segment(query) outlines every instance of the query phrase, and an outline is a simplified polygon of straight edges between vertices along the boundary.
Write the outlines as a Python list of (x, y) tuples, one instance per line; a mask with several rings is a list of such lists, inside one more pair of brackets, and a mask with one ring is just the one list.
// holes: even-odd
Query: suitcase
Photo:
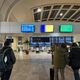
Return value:
[(54, 80), (54, 68), (50, 68), (50, 80)]

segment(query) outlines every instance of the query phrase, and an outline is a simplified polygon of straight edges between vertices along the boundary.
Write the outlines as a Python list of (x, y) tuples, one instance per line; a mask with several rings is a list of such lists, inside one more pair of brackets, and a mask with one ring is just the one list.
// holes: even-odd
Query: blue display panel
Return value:
[(30, 33), (35, 32), (35, 26), (32, 24), (22, 24), (21, 27), (21, 32), (32, 32)]
[(39, 44), (39, 46), (50, 46), (56, 43), (61, 43), (59, 44), (63, 43), (68, 44), (72, 44), (73, 42), (73, 36), (53, 36), (55, 37), (52, 36), (50, 37), (30, 37), (30, 41), (32, 45), (36, 45)]
[(66, 43), (72, 43), (73, 41), (73, 37), (71, 36), (66, 36)]
[(51, 37), (51, 42), (52, 44), (57, 43), (67, 43), (65, 44), (69, 43), (69, 44), (73, 43), (73, 36), (54, 36), (56, 37)]
[(37, 43), (42, 42), (50, 42), (50, 37), (32, 37), (32, 42), (39, 42)]
[(55, 43), (59, 43), (59, 37), (53, 37), (54, 39), (53, 38), (54, 42)]
[(64, 43), (64, 37), (59, 37), (59, 43)]
[(50, 37), (30, 37), (30, 42), (33, 46), (35, 43), (35, 45), (39, 44), (39, 46), (43, 46), (48, 45), (50, 46), (51, 42), (50, 41)]

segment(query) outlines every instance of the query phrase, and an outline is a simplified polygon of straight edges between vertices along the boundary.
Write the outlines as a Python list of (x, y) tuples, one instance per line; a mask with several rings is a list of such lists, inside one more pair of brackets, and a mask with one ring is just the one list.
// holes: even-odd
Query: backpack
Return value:
[(7, 61), (7, 56), (5, 55), (6, 51), (10, 48), (8, 48), (3, 51), (2, 52), (1, 54), (0, 52), (0, 72), (6, 71), (7, 63), (6, 65)]

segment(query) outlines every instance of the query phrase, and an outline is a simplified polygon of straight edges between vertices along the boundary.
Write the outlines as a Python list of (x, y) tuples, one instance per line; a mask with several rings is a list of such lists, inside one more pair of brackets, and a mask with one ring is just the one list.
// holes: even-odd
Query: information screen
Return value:
[(59, 43), (64, 43), (64, 37), (59, 37)]
[(42, 24), (41, 27), (41, 32), (54, 32), (54, 25), (48, 25)]
[(71, 36), (66, 36), (66, 43), (72, 43), (73, 41), (73, 37)]
[(32, 37), (32, 42), (50, 42), (50, 38), (48, 37)]
[(59, 37), (53, 37), (54, 39), (54, 43), (59, 43)]
[(32, 24), (22, 24), (21, 27), (21, 32), (31, 32), (31, 33), (35, 31), (35, 26)]
[(51, 42), (52, 44), (57, 43), (71, 43), (69, 44), (73, 43), (73, 36), (54, 36), (56, 37), (51, 37)]
[(61, 26), (60, 24), (59, 31), (62, 32), (72, 32), (73, 31), (72, 24), (62, 24)]

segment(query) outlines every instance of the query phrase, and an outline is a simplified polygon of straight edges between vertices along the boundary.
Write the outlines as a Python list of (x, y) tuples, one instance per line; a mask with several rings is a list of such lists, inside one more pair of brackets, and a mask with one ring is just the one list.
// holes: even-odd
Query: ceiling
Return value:
[(40, 6), (40, 11), (38, 11), (39, 7), (33, 9), (34, 17), (34, 21), (38, 22), (41, 21), (39, 22), (46, 21), (56, 21), (54, 20), (58, 21), (62, 21), (73, 22), (80, 22), (80, 3), (79, 5), (77, 4), (51, 4), (53, 5), (48, 5)]
[[(59, 21), (74, 22), (80, 22), (80, 0), (19, 0), (18, 1), (18, 3), (15, 3), (13, 7), (11, 9), (8, 14), (7, 20), (9, 21), (20, 22), (20, 23), (23, 22), (28, 22), (26, 23), (35, 22), (52, 21)], [(4, 7), (5, 4), (3, 4), (7, 2), (8, 4), (7, 5), (10, 4), (10, 2), (11, 1), (13, 1), (13, 0), (4, 0), (0, 0), (0, 10), (3, 6)], [(39, 8), (42, 10), (38, 12), (37, 10), (38, 10), (38, 8)], [(14, 0), (15, 1), (16, 1), (18, 0)], [(9, 1), (9, 3), (8, 2), (6, 1)]]

